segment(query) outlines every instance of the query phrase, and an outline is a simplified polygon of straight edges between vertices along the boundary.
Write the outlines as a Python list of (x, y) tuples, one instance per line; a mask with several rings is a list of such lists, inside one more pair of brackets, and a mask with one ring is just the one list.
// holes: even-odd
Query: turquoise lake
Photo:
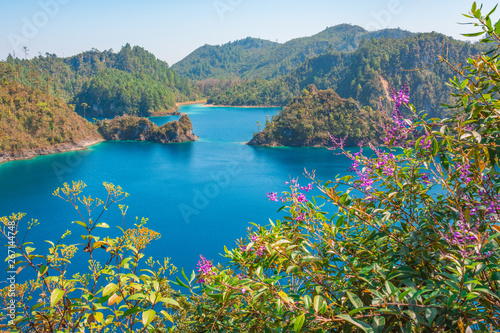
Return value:
[[(200, 137), (197, 142), (166, 144), (127, 141), (103, 142), (82, 151), (43, 156), (28, 160), (10, 162), (0, 165), (0, 217), (16, 212), (26, 212), (25, 223), (33, 218), (41, 223), (26, 238), (43, 251), (47, 246), (44, 240), (57, 241), (68, 228), (73, 233), (64, 242), (81, 242), (80, 234), (84, 229), (70, 222), (79, 220), (78, 214), (70, 204), (50, 194), (64, 182), (82, 180), (88, 185), (83, 194), (105, 198), (104, 181), (122, 186), (131, 196), (119, 203), (129, 206), (125, 223), (127, 228), (134, 226), (136, 216), (148, 218), (148, 227), (160, 233), (162, 238), (152, 243), (146, 252), (146, 257), (170, 257), (173, 264), (188, 271), (194, 269), (200, 254), (218, 263), (225, 260), (220, 256), (225, 245), (229, 248), (235, 247), (235, 240), (245, 236), (250, 222), (265, 225), (281, 216), (276, 212), (280, 207), (279, 203), (267, 201), (266, 193), (287, 190), (286, 181), (299, 176), (299, 183), (308, 184), (303, 170), (315, 171), (318, 179), (327, 180), (346, 173), (350, 163), (348, 159), (323, 148), (271, 148), (246, 146), (244, 142), (249, 141), (257, 130), (256, 122), (265, 123), (266, 115), (270, 117), (279, 112), (278, 108), (239, 108), (207, 107), (197, 104), (180, 107), (180, 111), (190, 115), (195, 134)], [(122, 226), (122, 217), (116, 204), (104, 214), (100, 221), (110, 224), (111, 229), (100, 229), (99, 236), (118, 235), (117, 226)], [(81, 252), (76, 258), (82, 267), (86, 267), (88, 258)], [(160, 125), (175, 118), (155, 117), (150, 119)]]

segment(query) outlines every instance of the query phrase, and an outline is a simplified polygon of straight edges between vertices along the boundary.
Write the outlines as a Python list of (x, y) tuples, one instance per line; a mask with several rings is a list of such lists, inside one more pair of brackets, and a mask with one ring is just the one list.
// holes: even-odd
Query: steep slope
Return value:
[(296, 92), (310, 84), (314, 84), (320, 89), (332, 88), (343, 98), (353, 98), (362, 104), (377, 108), (381, 97), (387, 103), (389, 95), (388, 86), (399, 87), (405, 82), (411, 87), (411, 102), (420, 110), (425, 110), (435, 116), (442, 116), (442, 110), (439, 104), (452, 102), (451, 89), (447, 84), (456, 74), (450, 66), (440, 60), (440, 55), (456, 65), (465, 62), (467, 58), (485, 50), (484, 45), (477, 45), (455, 40), (449, 37), (435, 33), (427, 33), (413, 36), (403, 39), (373, 39), (362, 43), (357, 51), (350, 53), (343, 53), (333, 52), (309, 59), (290, 74), (285, 80), (291, 91)]
[(102, 141), (102, 137), (98, 134), (96, 127), (78, 115), (63, 101), (39, 90), (24, 86), (16, 82), (8, 81), (0, 74), (0, 162), (22, 158), (27, 158), (39, 155), (82, 148), (89, 144)]
[[(233, 86), (225, 91), (211, 96), (208, 100), (214, 104), (236, 105), (257, 104), (286, 105), (292, 95), (297, 95), (310, 84), (314, 84), (320, 89), (333, 89), (341, 98), (352, 98), (375, 109), (379, 107), (381, 97), (386, 105), (389, 101), (389, 86), (398, 87), (406, 81), (411, 89), (411, 102), (420, 110), (425, 110), (435, 116), (443, 115), (439, 104), (451, 102), (450, 89), (447, 85), (448, 80), (455, 75), (451, 67), (439, 60), (440, 55), (454, 64), (463, 63), (467, 58), (480, 52), (486, 47), (455, 40), (437, 33), (425, 33), (399, 39), (374, 39), (362, 41), (358, 49), (351, 52), (340, 52), (330, 51), (307, 60), (288, 75), (269, 81), (246, 81)], [(266, 95), (264, 90), (281, 92), (275, 95)]]
[(329, 132), (336, 137), (346, 137), (346, 145), (355, 145), (362, 141), (366, 143), (378, 143), (378, 135), (374, 123), (380, 121), (379, 114), (368, 108), (361, 109), (357, 102), (351, 99), (342, 99), (331, 89), (320, 91), (312, 85), (303, 91), (302, 95), (294, 99), (276, 116), (266, 126), (262, 131), (256, 134), (248, 144), (253, 145), (284, 146), (328, 146), (330, 142)]
[(382, 37), (391, 38), (401, 38), (411, 34), (403, 30), (389, 29), (377, 32), (369, 32), (358, 26), (343, 24), (331, 27), (313, 36), (294, 39), (282, 44), (253, 38), (249, 38), (219, 46), (206, 45), (199, 48), (182, 60), (172, 66), (180, 75), (196, 80), (202, 80), (212, 78), (218, 78), (237, 77), (245, 79), (251, 79), (255, 78), (268, 79), (287, 74), (306, 59), (323, 53), (329, 49), (340, 51), (351, 51), (357, 48), (361, 40)]

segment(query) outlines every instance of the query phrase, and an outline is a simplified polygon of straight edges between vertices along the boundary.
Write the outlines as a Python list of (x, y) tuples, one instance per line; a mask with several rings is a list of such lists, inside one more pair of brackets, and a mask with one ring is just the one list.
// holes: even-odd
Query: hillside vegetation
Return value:
[(373, 32), (369, 32), (360, 27), (346, 24), (341, 24), (327, 29), (313, 36), (293, 39), (284, 43), (273, 42), (251, 37), (222, 45), (205, 45), (197, 49), (179, 62), (172, 66), (180, 75), (195, 80), (202, 80), (212, 78), (221, 78), (236, 77), (246, 79), (258, 78), (263, 79), (270, 79), (282, 75), (286, 75), (308, 58), (321, 54), (330, 49), (337, 51), (350, 51), (355, 50), (363, 39), (382, 38), (402, 38), (412, 33), (397, 29), (387, 29)]
[[(450, 67), (438, 59), (441, 55), (453, 64), (465, 63), (467, 58), (485, 50), (484, 46), (455, 40), (438, 33), (425, 33), (398, 39), (374, 39), (362, 41), (358, 49), (352, 52), (329, 52), (306, 60), (289, 74), (270, 81), (258, 80), (242, 82), (212, 96), (208, 99), (212, 104), (233, 105), (252, 105), (257, 104), (286, 105), (292, 96), (296, 96), (306, 87), (313, 83), (318, 89), (334, 89), (341, 98), (352, 98), (367, 106), (378, 108), (381, 97), (386, 106), (390, 100), (389, 88), (399, 86), (406, 82), (412, 89), (412, 102), (418, 109), (427, 111), (434, 116), (442, 116), (441, 102), (448, 104), (452, 102), (451, 89), (446, 82), (455, 75)], [(268, 94), (267, 91), (280, 92), (277, 94)]]
[(252, 145), (291, 146), (330, 146), (330, 135), (345, 138), (346, 145), (356, 145), (361, 142), (368, 143), (379, 143), (379, 134), (376, 130), (376, 123), (380, 122), (380, 115), (369, 108), (361, 108), (357, 102), (351, 99), (342, 99), (331, 89), (320, 91), (312, 85), (303, 91), (302, 95), (296, 98), (268, 123), (262, 131), (256, 134), (248, 144)]
[(27, 87), (16, 82), (8, 81), (0, 74), (0, 154), (7, 153), (20, 153), (27, 150), (40, 149), (66, 143), (76, 143), (83, 141), (100, 140), (96, 127), (77, 114), (62, 100), (36, 89)]
[(198, 99), (197, 89), (186, 78), (182, 78), (164, 62), (158, 59), (151, 53), (140, 47), (127, 44), (117, 54), (113, 50), (99, 51), (94, 49), (68, 58), (60, 58), (53, 54), (47, 54), (28, 60), (15, 59), (9, 56), (6, 62), (10, 67), (12, 72), (17, 74), (12, 78), (28, 86), (39, 87), (43, 85), (50, 94), (63, 98), (67, 103), (74, 104), (77, 112), (82, 115), (111, 117), (124, 114), (142, 115), (146, 116), (151, 112), (168, 110), (174, 107), (176, 102), (181, 102)]

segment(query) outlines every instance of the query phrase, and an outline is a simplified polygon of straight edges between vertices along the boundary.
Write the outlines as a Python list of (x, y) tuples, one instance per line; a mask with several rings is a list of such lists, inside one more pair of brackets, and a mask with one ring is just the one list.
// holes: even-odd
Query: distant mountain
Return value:
[(338, 138), (346, 138), (346, 145), (351, 146), (355, 145), (362, 141), (366, 143), (378, 143), (379, 136), (374, 124), (380, 121), (380, 115), (369, 108), (361, 108), (359, 104), (352, 99), (342, 99), (331, 89), (319, 91), (313, 84), (303, 91), (302, 95), (293, 99), (278, 115), (273, 117), (272, 121), (267, 123), (264, 129), (253, 137), (248, 145), (285, 146), (327, 146), (331, 144), (329, 133)]
[(412, 33), (398, 29), (389, 29), (373, 32), (369, 32), (358, 26), (344, 24), (331, 27), (313, 36), (294, 39), (283, 44), (249, 37), (245, 39), (218, 46), (204, 45), (171, 67), (180, 75), (195, 80), (202, 80), (212, 78), (223, 78), (236, 77), (246, 79), (268, 79), (287, 74), (299, 65), (309, 57), (313, 57), (323, 53), (327, 50), (344, 51), (350, 51), (355, 50), (363, 39), (382, 38), (404, 38)]
[(111, 116), (126, 114), (140, 115), (145, 116), (152, 112), (168, 110), (174, 107), (176, 102), (198, 99), (197, 91), (186, 78), (182, 78), (164, 62), (158, 59), (151, 53), (140, 47), (127, 44), (117, 54), (110, 50), (102, 52), (94, 49), (68, 58), (60, 58), (52, 54), (48, 54), (28, 60), (15, 59), (9, 56), (6, 62), (11, 68), (19, 74), (15, 80), (25, 85), (35, 87), (46, 86), (48, 92), (76, 106), (76, 111), (80, 114), (88, 116)]
[[(456, 73), (446, 64), (438, 60), (441, 55), (453, 64), (464, 63), (467, 58), (485, 50), (485, 46), (458, 41), (438, 33), (425, 33), (397, 39), (374, 39), (362, 41), (358, 49), (351, 52), (328, 51), (321, 55), (306, 60), (289, 74), (270, 81), (256, 80), (242, 82), (222, 92), (209, 97), (209, 102), (216, 104), (234, 105), (259, 104), (286, 105), (292, 96), (297, 95), (306, 87), (313, 83), (318, 89), (333, 89), (341, 98), (353, 98), (363, 105), (378, 109), (381, 99), (387, 105), (390, 99), (390, 87), (398, 88), (406, 81), (411, 89), (411, 102), (420, 110), (425, 110), (435, 117), (443, 115), (439, 104), (451, 102), (450, 87), (446, 84)], [(279, 91), (279, 94), (269, 95), (265, 91)]]

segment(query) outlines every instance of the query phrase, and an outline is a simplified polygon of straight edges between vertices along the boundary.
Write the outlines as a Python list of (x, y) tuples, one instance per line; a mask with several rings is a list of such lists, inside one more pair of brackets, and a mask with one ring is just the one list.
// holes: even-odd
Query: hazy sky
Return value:
[[(203, 44), (221, 44), (250, 36), (282, 42), (298, 37), (314, 35), (328, 27), (343, 23), (355, 24), (369, 30), (391, 27), (398, 27), (415, 32), (437, 31), (456, 38), (463, 38), (459, 34), (474, 31), (473, 27), (456, 23), (468, 21), (461, 14), (469, 11), (472, 4), (470, 0), (341, 0), (187, 0), (181, 1), (163, 0), (0, 0), (0, 59), (5, 59), (8, 53), (15, 51), (17, 56), (24, 57), (23, 46), (27, 46), (29, 50), (28, 58), (49, 52), (62, 56), (69, 56), (94, 48), (101, 50), (113, 48), (116, 52), (127, 43), (142, 46), (170, 64), (177, 62)], [(490, 11), (497, 1), (483, 1), (484, 7)]]

